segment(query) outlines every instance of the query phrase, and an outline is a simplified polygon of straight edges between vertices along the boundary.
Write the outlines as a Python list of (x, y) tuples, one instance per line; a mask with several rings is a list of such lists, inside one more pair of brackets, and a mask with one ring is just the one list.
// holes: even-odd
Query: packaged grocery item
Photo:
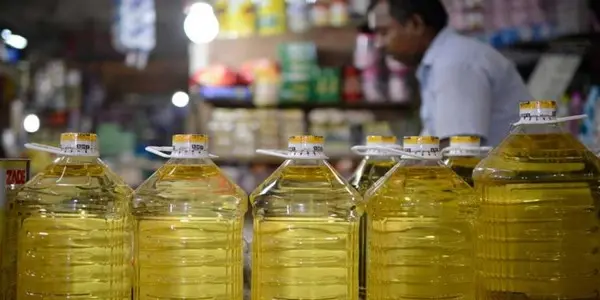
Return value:
[(340, 70), (337, 68), (315, 68), (312, 78), (313, 101), (314, 100), (319, 103), (328, 103), (328, 104), (340, 102), (341, 98), (340, 94), (341, 90)]
[(390, 294), (396, 299), (475, 299), (475, 288), (473, 268), (473, 245), (472, 222), (475, 200), (472, 188), (442, 162), (439, 147), (439, 139), (435, 137), (404, 137), (403, 151), (384, 147), (382, 149), (401, 155), (401, 161), (367, 191), (364, 198), (367, 203), (367, 234), (368, 240), (367, 291), (368, 299), (375, 300), (390, 299)]
[(315, 27), (322, 27), (330, 25), (330, 5), (329, 0), (317, 0), (313, 2), (310, 13), (312, 24)]
[(87, 299), (131, 299), (131, 246), (130, 205), (132, 190), (98, 158), (97, 136), (90, 133), (62, 133), (60, 140), (60, 148), (37, 144), (25, 144), (27, 148), (58, 154), (58, 158), (23, 186), (11, 204), (9, 202), (7, 239), (16, 241), (16, 247), (4, 257), (16, 266), (16, 272), (9, 275), (8, 284), (5, 291), (8, 299), (54, 298), (61, 299), (71, 295)]
[(212, 161), (208, 153), (208, 137), (204, 135), (187, 134), (185, 135), (173, 135), (173, 147), (147, 147), (148, 151), (170, 159), (150, 177), (138, 187), (135, 194), (132, 211), (135, 224), (135, 272), (137, 276), (135, 280), (135, 299), (220, 299), (243, 300), (243, 243), (242, 232), (247, 204), (247, 195), (218, 167)]
[(284, 34), (286, 31), (286, 4), (284, 0), (261, 0), (258, 5), (258, 34), (267, 36), (270, 35)]
[(256, 8), (252, 0), (234, 0), (229, 2), (227, 9), (228, 9), (227, 16), (227, 21), (232, 37), (246, 37), (254, 35), (256, 32), (256, 21), (257, 19)]
[(360, 70), (352, 66), (346, 66), (343, 70), (343, 74), (342, 83), (343, 81), (342, 90), (342, 97), (346, 104), (353, 104), (361, 102), (363, 98), (362, 94), (360, 78)]
[(460, 176), (471, 186), (473, 186), (472, 174), (475, 167), (480, 162), (487, 152), (491, 150), (491, 147), (481, 147), (481, 139), (476, 136), (455, 136), (450, 138), (450, 147), (443, 149), (444, 157), (444, 163)]
[(326, 160), (323, 150), (324, 138), (316, 136), (296, 136), (289, 138), (289, 151), (261, 150), (257, 152), (284, 158), (285, 162), (250, 195), (254, 220), (254, 228), (252, 264), (252, 299), (335, 299), (358, 300), (358, 229), (363, 206), (361, 196), (333, 168)]
[(231, 27), (230, 28), (229, 18), (230, 16), (228, 12), (229, 10), (229, 0), (216, 0), (213, 5), (215, 16), (219, 23), (219, 29), (218, 38), (228, 38), (232, 36)]
[(347, 25), (349, 21), (349, 9), (348, 4), (346, 0), (332, 0), (330, 6), (329, 13), (330, 11), (330, 25), (334, 27), (342, 27)]
[(292, 0), (288, 1), (287, 10), (287, 22), (289, 30), (292, 32), (300, 33), (305, 32), (310, 29), (311, 24), (309, 18), (309, 8), (308, 4), (306, 0)]
[[(17, 241), (12, 238), (8, 239), (4, 239), (4, 232), (6, 228), (6, 213), (9, 203), (14, 203), (14, 199), (20, 187), (26, 183), (29, 179), (29, 174), (30, 164), (29, 160), (15, 159), (0, 159), (0, 244), (1, 248), (0, 253), (1, 257), (9, 257), (5, 254), (12, 252), (14, 253)], [(4, 288), (8, 282), (9, 278), (8, 275), (14, 273), (16, 264), (12, 261), (6, 259), (2, 259), (1, 276), (2, 290), (0, 294), (0, 298), (5, 299), (10, 299)], [(5, 248), (9, 247), (13, 249)]]
[[(366, 139), (366, 146), (356, 146), (351, 149), (356, 153), (364, 156), (349, 181), (354, 188), (362, 195), (378, 180), (382, 177), (399, 161), (396, 157), (389, 153), (380, 149), (372, 149), (373, 146), (394, 147), (400, 147), (396, 144), (397, 140), (395, 136), (368, 136)], [(367, 249), (366, 238), (367, 231), (366, 222), (367, 215), (363, 214), (360, 224), (359, 245), (359, 294), (362, 300), (366, 297), (366, 253)]]
[(477, 236), (476, 248), (478, 283), (478, 299), (597, 299), (600, 285), (600, 230), (600, 160), (559, 123), (583, 117), (556, 118), (556, 103), (552, 101), (533, 101), (520, 103), (520, 120), (513, 128), (508, 136), (478, 165), (473, 174), (475, 188), (480, 200), (480, 212), (476, 222)]

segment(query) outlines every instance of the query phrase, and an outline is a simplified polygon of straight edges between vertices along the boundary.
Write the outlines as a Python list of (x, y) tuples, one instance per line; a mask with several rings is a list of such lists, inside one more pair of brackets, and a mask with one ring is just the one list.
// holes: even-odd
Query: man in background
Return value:
[(388, 55), (410, 67), (417, 68), (416, 75), (420, 83), (422, 104), (420, 113), (423, 125), (422, 135), (431, 135), (440, 137), (443, 147), (447, 146), (450, 136), (462, 135), (479, 136), (486, 145), (495, 146), (508, 134), (511, 124), (518, 121), (518, 103), (532, 99), (514, 64), (490, 46), (468, 37), (463, 36), (448, 27), (448, 15), (441, 0), (374, 0), (369, 13), (369, 25), (378, 35), (380, 44)]

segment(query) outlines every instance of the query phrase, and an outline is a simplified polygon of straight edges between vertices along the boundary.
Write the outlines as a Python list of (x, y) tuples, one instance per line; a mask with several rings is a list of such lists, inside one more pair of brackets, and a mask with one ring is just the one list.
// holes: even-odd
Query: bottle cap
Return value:
[(467, 148), (479, 148), (481, 145), (481, 141), (480, 137), (474, 136), (454, 136), (450, 138), (450, 146), (454, 148), (454, 147), (458, 148), (462, 147)]
[(62, 133), (60, 137), (60, 146), (62, 154), (73, 156), (98, 156), (97, 139), (97, 135), (92, 133)]
[[(435, 157), (439, 156), (440, 151), (439, 147), (440, 141), (438, 137), (428, 136), (408, 136), (403, 138), (403, 151), (408, 152), (416, 156), (427, 157)], [(415, 157), (403, 156), (402, 158), (412, 159), (416, 159)]]
[(321, 155), (323, 151), (324, 141), (324, 137), (318, 136), (307, 135), (305, 136), (293, 136), (289, 138), (288, 143), (288, 151), (291, 156), (314, 156)]
[(397, 138), (394, 136), (367, 136), (366, 141), (367, 139), (367, 146), (382, 146), (393, 145), (397, 143)]
[(203, 158), (209, 156), (208, 149), (208, 141), (209, 139), (207, 135), (193, 134), (179, 134), (172, 137), (173, 151), (171, 154), (171, 158)]
[(534, 121), (545, 121), (552, 120), (556, 119), (557, 105), (555, 101), (529, 101), (520, 103), (520, 120), (535, 123)]
[(481, 156), (483, 151), (487, 151), (488, 147), (481, 147), (481, 138), (477, 136), (454, 136), (450, 138), (450, 147), (443, 150), (444, 152), (448, 151), (447, 152), (446, 156), (451, 157), (464, 156)]

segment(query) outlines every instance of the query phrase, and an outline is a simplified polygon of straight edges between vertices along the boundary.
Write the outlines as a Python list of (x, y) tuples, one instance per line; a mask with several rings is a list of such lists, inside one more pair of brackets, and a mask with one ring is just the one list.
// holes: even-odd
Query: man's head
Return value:
[(411, 66), (415, 66), (419, 64), (425, 52), (433, 39), (448, 23), (448, 15), (443, 5), (441, 0), (372, 0), (369, 15), (369, 24), (376, 32), (381, 45), (387, 53), (404, 64)]

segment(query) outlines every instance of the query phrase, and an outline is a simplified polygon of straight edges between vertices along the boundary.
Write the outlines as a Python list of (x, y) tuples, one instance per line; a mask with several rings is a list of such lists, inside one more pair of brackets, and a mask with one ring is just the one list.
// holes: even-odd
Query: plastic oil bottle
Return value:
[(473, 186), (472, 174), (474, 169), (484, 156), (486, 152), (492, 148), (485, 147), (481, 147), (481, 139), (476, 136), (455, 136), (450, 138), (450, 147), (446, 149), (444, 156), (445, 158), (444, 163), (465, 180), (469, 185)]
[(208, 153), (208, 137), (204, 135), (174, 135), (171, 155), (166, 155), (156, 150), (165, 150), (164, 147), (149, 147), (148, 150), (171, 159), (138, 187), (134, 198), (133, 211), (135, 222), (135, 299), (141, 300), (158, 299), (208, 299), (243, 300), (243, 243), (242, 232), (248, 199), (244, 191), (239, 187), (220, 169), (211, 160)]
[(438, 137), (404, 137), (401, 161), (394, 167), (366, 193), (368, 219), (367, 223), (368, 251), (367, 299), (372, 300), (407, 299), (475, 299), (475, 288), (473, 266), (473, 233), (472, 222), (475, 200), (472, 188), (448, 167), (442, 164)]
[(324, 137), (310, 136), (298, 136), (289, 138), (289, 151), (262, 151), (262, 153), (286, 158), (285, 162), (250, 195), (254, 219), (254, 229), (252, 265), (252, 300), (290, 299), (315, 300), (319, 299), (342, 300), (358, 300), (358, 249), (359, 223), (363, 208), (362, 197), (332, 168), (323, 152)]
[(14, 275), (5, 287), (5, 299), (93, 299), (122, 300), (131, 298), (131, 250), (130, 205), (132, 190), (98, 158), (96, 134), (84, 133), (62, 133), (59, 148), (36, 144), (26, 144), (27, 148), (55, 153), (59, 156), (52, 163), (23, 186), (16, 196), (14, 203), (9, 203), (9, 235), (17, 242), (8, 259), (15, 265)]
[[(353, 147), (353, 151), (364, 156), (349, 181), (353, 187), (357, 189), (362, 196), (377, 180), (382, 177), (399, 161), (396, 156), (380, 149), (374, 148), (375, 146), (388, 147), (395, 147), (398, 139), (394, 136), (367, 136), (366, 141), (366, 146), (357, 146)], [(366, 219), (367, 215), (363, 214), (360, 221), (359, 240), (359, 295), (362, 300), (366, 295), (366, 236)]]
[(478, 299), (557, 299), (600, 299), (600, 160), (564, 128), (559, 123), (566, 120), (556, 119), (556, 103), (552, 101), (534, 101), (520, 103), (520, 120), (505, 139), (475, 169), (473, 178), (480, 201), (480, 213), (477, 219), (477, 242), (476, 246), (478, 285)]

